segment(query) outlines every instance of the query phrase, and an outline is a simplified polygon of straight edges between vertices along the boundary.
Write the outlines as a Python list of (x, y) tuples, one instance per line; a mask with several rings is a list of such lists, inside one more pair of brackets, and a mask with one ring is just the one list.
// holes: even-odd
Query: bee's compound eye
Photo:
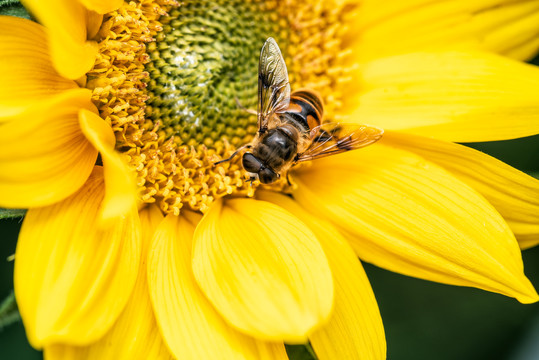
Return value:
[(258, 173), (260, 170), (262, 166), (261, 162), (252, 154), (250, 153), (246, 153), (243, 155), (242, 162), (243, 168), (247, 171), (253, 173)]
[(272, 169), (268, 168), (264, 168), (258, 173), (259, 177), (261, 183), (265, 184), (269, 184), (275, 182), (278, 178), (279, 177), (277, 173), (275, 173)]

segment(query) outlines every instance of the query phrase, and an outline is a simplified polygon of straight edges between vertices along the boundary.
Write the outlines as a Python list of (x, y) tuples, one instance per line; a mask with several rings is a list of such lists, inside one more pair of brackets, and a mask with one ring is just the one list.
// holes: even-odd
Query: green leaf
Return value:
[(2, 7), (7, 6), (20, 4), (20, 1), (18, 0), (0, 0), (0, 7)]
[(7, 219), (23, 217), (26, 213), (26, 209), (6, 209), (0, 208), (0, 220), (3, 219)]
[(2, 302), (0, 305), (0, 330), (7, 326), (16, 322), (20, 321), (20, 316), (15, 299), (13, 290)]
[(31, 16), (18, 0), (0, 0), (0, 15), (14, 16), (27, 19), (31, 19)]

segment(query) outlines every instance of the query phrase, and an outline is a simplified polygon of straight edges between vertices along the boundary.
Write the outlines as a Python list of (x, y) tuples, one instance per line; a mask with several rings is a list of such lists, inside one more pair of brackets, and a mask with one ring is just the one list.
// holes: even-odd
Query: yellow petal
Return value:
[[(519, 244), (522, 250), (528, 249), (535, 246), (539, 244), (539, 239), (538, 241), (537, 236), (521, 235), (519, 237)], [(522, 231), (526, 231), (525, 227)]]
[(520, 250), (513, 234), (503, 219), (487, 201), (471, 188), (441, 168), (412, 153), (382, 145), (377, 144), (361, 150), (316, 161), (311, 168), (301, 172), (297, 177), (298, 189), (293, 195), (303, 207), (316, 212), (322, 217), (331, 219), (347, 236), (360, 258), (392, 271), (433, 281), (455, 285), (472, 286), (514, 297), (524, 303), (536, 302), (539, 297), (524, 273)]
[(91, 172), (98, 153), (86, 139), (81, 131), (78, 121), (78, 111), (82, 108), (95, 109), (90, 99), (92, 93), (86, 89), (77, 89), (59, 95), (49, 100), (38, 103), (15, 116), (10, 117), (0, 128), (0, 206), (5, 207), (25, 208), (49, 205), (63, 199), (72, 194), (82, 186)]
[(77, 1), (69, 0), (51, 0), (46, 2), (38, 0), (23, 0), (22, 2), (27, 9), (47, 28), (50, 49), (54, 66), (61, 75), (69, 79), (77, 79), (83, 76), (90, 70), (94, 63), (98, 48), (96, 41), (88, 41), (87, 32), (88, 10), (81, 4)]
[(250, 199), (229, 199), (224, 204), (220, 201), (213, 205), (197, 227), (194, 237), (193, 270), (198, 283), (208, 298), (228, 322), (242, 331), (261, 339), (294, 343), (302, 343), (313, 330), (327, 320), (333, 303), (333, 284), (327, 260), (319, 243), (312, 231), (288, 211), (267, 202)]
[[(184, 360), (215, 359), (227, 360), (232, 359), (259, 359), (260, 348), (266, 351), (279, 351), (274, 348), (280, 346), (258, 342), (240, 333), (229, 326), (215, 310), (201, 292), (196, 283), (191, 270), (191, 246), (194, 230), (194, 226), (190, 221), (196, 222), (199, 218), (195, 213), (189, 213), (189, 220), (169, 214), (159, 226), (154, 234), (152, 246), (148, 259), (148, 273), (149, 289), (157, 320), (165, 341), (171, 352), (176, 358)], [(282, 343), (280, 351), (284, 351)]]
[(0, 77), (0, 122), (5, 121), (5, 117), (14, 115), (37, 102), (45, 98), (76, 87), (75, 82), (61, 77), (52, 66), (45, 31), (43, 27), (29, 20), (8, 16), (0, 16), (0, 63), (0, 67), (3, 71)]
[(260, 360), (289, 360), (285, 347), (283, 343), (272, 343), (268, 342), (256, 341), (257, 347), (259, 353), (258, 355)]
[(87, 35), (88, 39), (94, 39), (95, 37), (98, 33), (102, 24), (103, 16), (102, 14), (99, 14), (93, 11), (88, 11), (87, 14)]
[(539, 49), (539, 38), (536, 38), (532, 40), (528, 42), (527, 42), (521, 46), (518, 46), (507, 51), (504, 55), (512, 58), (519, 59), (527, 59), (529, 56), (529, 54), (533, 54), (537, 52), (537, 49)]
[(386, 343), (382, 321), (372, 289), (361, 264), (349, 244), (331, 224), (326, 221), (307, 212), (288, 196), (264, 191), (257, 191), (257, 198), (277, 204), (295, 215), (315, 232), (327, 256), (333, 275), (335, 286), (335, 292), (334, 309), (329, 322), (310, 336), (310, 341), (319, 359), (324, 360), (342, 359), (353, 360), (386, 360)]
[(60, 203), (47, 207), (29, 210), (24, 220), (17, 246), (14, 279), (16, 296), (20, 312), (30, 342), (36, 349), (55, 343), (62, 343), (81, 346), (93, 343), (105, 334), (119, 316), (132, 292), (139, 266), (140, 246), (140, 222), (135, 207), (124, 219), (118, 219), (108, 230), (101, 230), (95, 225), (98, 218), (98, 210), (104, 196), (103, 172), (101, 167), (96, 167), (84, 187), (78, 192)]
[(114, 134), (111, 128), (104, 120), (94, 113), (83, 109), (79, 113), (80, 126), (86, 137), (100, 153), (102, 158), (105, 171), (105, 177), (106, 189), (101, 216), (102, 221), (107, 222), (125, 213), (135, 204), (137, 191), (135, 183), (134, 175), (128, 167), (126, 162), (122, 159), (120, 154), (114, 150), (115, 140)]
[(358, 71), (357, 75), (359, 96), (349, 96), (345, 111), (350, 115), (349, 120), (378, 126), (385, 129), (398, 130), (448, 141), (463, 142), (502, 140), (532, 135), (539, 133), (539, 95), (535, 90), (539, 85), (539, 68), (491, 54), (482, 53), (442, 52), (440, 53), (416, 53), (381, 59), (368, 63)]
[(395, 132), (386, 132), (383, 141), (394, 146), (416, 153), (424, 158), (445, 168), (484, 196), (504, 218), (515, 235), (521, 247), (529, 247), (539, 242), (539, 181), (500, 161), (479, 151), (458, 144)]
[(49, 360), (67, 359), (80, 360), (86, 359), (113, 360), (129, 360), (134, 359), (163, 360), (172, 358), (163, 340), (156, 323), (148, 291), (146, 258), (153, 233), (163, 217), (158, 208), (153, 206), (143, 209), (140, 213), (142, 232), (142, 249), (138, 276), (132, 294), (119, 318), (109, 331), (97, 342), (85, 347), (81, 347), (59, 344), (50, 345), (45, 348), (45, 358)]
[(537, 40), (537, 24), (539, 20), (539, 1), (491, 0), (467, 1), (392, 0), (386, 1), (382, 5), (377, 0), (367, 0), (362, 2), (356, 16), (349, 21), (352, 27), (350, 43), (361, 60), (365, 60), (417, 51), (441, 49), (480, 50), (494, 52), (521, 60), (527, 60), (534, 56), (539, 48)]
[(94, 11), (100, 14), (104, 14), (112, 11), (118, 9), (122, 5), (124, 0), (79, 0), (86, 8)]

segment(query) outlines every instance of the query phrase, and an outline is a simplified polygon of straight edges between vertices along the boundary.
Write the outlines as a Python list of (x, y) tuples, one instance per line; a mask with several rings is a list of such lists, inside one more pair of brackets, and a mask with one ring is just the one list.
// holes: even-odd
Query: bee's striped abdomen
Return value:
[(294, 91), (290, 96), (290, 104), (288, 108), (284, 113), (287, 120), (300, 124), (304, 131), (308, 131), (320, 125), (323, 117), (323, 105), (321, 100), (314, 92), (307, 90)]

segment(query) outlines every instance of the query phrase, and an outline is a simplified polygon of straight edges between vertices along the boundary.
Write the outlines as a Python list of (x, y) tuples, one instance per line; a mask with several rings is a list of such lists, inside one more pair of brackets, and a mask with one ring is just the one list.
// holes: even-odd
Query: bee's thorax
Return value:
[(265, 166), (271, 168), (274, 172), (279, 172), (283, 166), (291, 162), (297, 153), (297, 142), (300, 135), (298, 130), (292, 124), (285, 124), (282, 126), (271, 129), (262, 135), (253, 150), (253, 155), (259, 159)]

